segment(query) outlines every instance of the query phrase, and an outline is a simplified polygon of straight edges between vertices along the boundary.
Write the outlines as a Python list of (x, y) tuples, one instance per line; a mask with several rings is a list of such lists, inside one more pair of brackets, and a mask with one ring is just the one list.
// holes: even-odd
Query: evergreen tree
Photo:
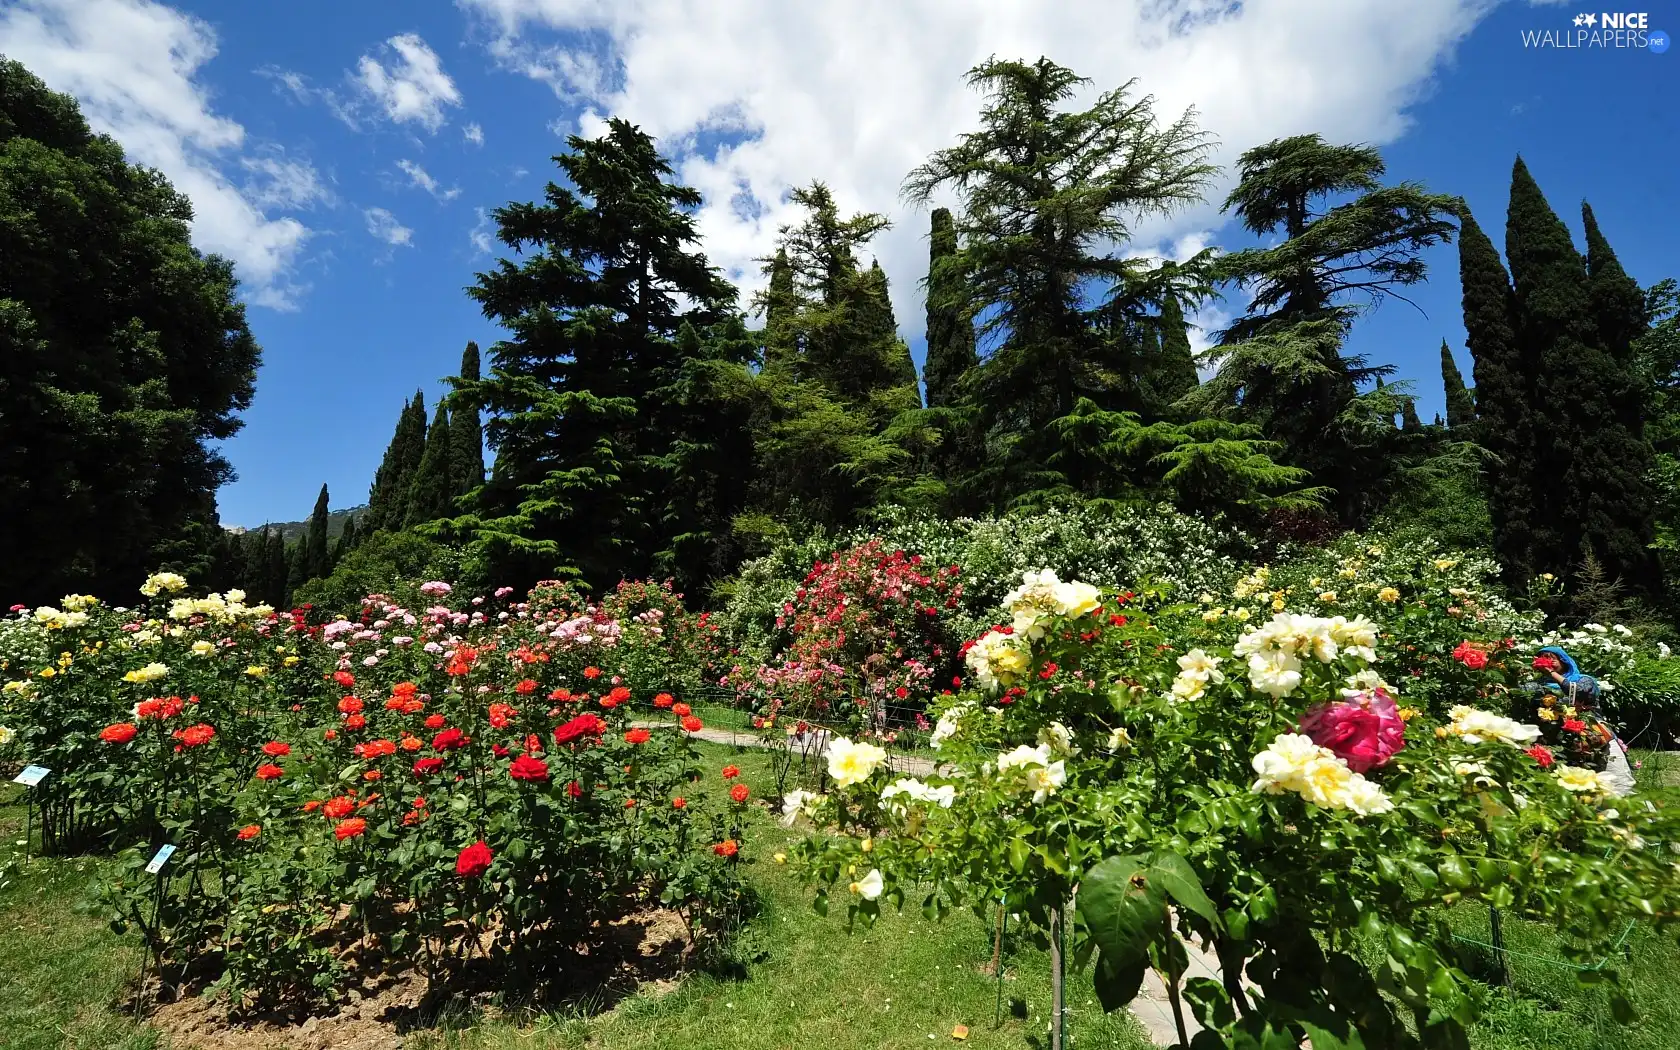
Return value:
[(1186, 321), (1179, 300), (1175, 297), (1167, 297), (1162, 304), (1160, 316), (1160, 351), (1161, 363), (1156, 372), (1155, 391), (1160, 400), (1166, 404), (1175, 403), (1199, 386), (1200, 381)]
[(909, 388), (913, 408), (923, 407), (919, 381), (909, 345), (899, 336), (895, 313), (891, 302), (889, 281), (878, 260), (872, 263), (865, 285), (872, 330), (867, 338), (872, 342), (878, 340), (887, 345), (887, 355), (891, 364), (890, 376), (892, 388)]
[(283, 536), (278, 529), (270, 530), (266, 525), (264, 531), (266, 571), (264, 575), (264, 599), (281, 609), (289, 604), (288, 570), (287, 549)]
[(286, 591), (288, 598), (311, 579), (310, 568), (314, 561), (314, 556), (311, 550), (310, 538), (307, 532), (297, 541), (286, 549)]
[(332, 565), (334, 569), (357, 544), (357, 516), (351, 515), (346, 518), (343, 528), (333, 547), (332, 556)]
[[(1519, 317), (1518, 337), (1526, 359), (1539, 361), (1536, 409), (1544, 415), (1537, 444), (1536, 492), (1559, 543), (1537, 550), (1542, 565), (1574, 576), (1585, 552), (1595, 557), (1608, 577), (1653, 597), (1662, 587), (1650, 547), (1653, 537), (1652, 498), (1645, 470), (1651, 461), (1651, 448), (1618, 417), (1618, 398), (1627, 379), (1603, 341), (1590, 288), (1586, 260), (1576, 251), (1566, 227), (1555, 214), (1519, 156), (1514, 164), (1506, 246)], [(1601, 258), (1605, 280), (1612, 280), (1609, 262)]]
[(1475, 422), (1475, 401), (1472, 392), (1466, 388), (1462, 375), (1447, 343), (1444, 339), (1440, 349), (1442, 376), (1445, 394), (1446, 424), (1450, 429), (1469, 426)]
[(368, 531), (383, 529), (394, 531), (403, 527), (408, 515), (407, 502), (414, 475), (424, 454), (426, 442), (426, 423), (423, 392), (417, 391), (413, 400), (406, 401), (391, 442), (377, 471), (370, 491), (366, 526)]
[(521, 256), (481, 275), (468, 293), (509, 335), (491, 350), (491, 376), (461, 388), (473, 403), (492, 413), (484, 429), (497, 458), (475, 513), (454, 519), (442, 531), (470, 542), (469, 553), (487, 574), (512, 581), (532, 581), (570, 568), (600, 586), (649, 573), (652, 553), (668, 546), (659, 534), (662, 502), (671, 482), (666, 465), (675, 446), (702, 437), (670, 427), (653, 392), (678, 384), (688, 361), (676, 335), (685, 321), (701, 330), (723, 320), (734, 307), (734, 290), (698, 251), (692, 211), (702, 202), (697, 191), (670, 181), (673, 170), (644, 131), (615, 118), (600, 138), (570, 137), (567, 152), (556, 159), (569, 185), (547, 184), (543, 202), (513, 203), (495, 211), (499, 237)]
[(925, 282), (927, 346), (924, 369), (927, 405), (931, 408), (942, 408), (957, 402), (960, 381), (978, 363), (972, 318), (968, 312), (967, 280), (957, 256), (958, 240), (951, 213), (947, 208), (935, 208), (931, 215), (929, 274)]
[(6, 503), (0, 518), (0, 592), (11, 602), (42, 603), (74, 590), (108, 596), (129, 592), (150, 570), (168, 567), (202, 580), (221, 538), (214, 493), (234, 475), (217, 445), (235, 435), (252, 397), (260, 350), (249, 330), (230, 261), (200, 254), (191, 244), (192, 203), (154, 169), (130, 164), (113, 138), (92, 132), (72, 97), (51, 91), (21, 64), (0, 58), (0, 488)]
[(1639, 373), (1635, 342), (1649, 330), (1652, 318), (1647, 306), (1645, 292), (1626, 273), (1600, 229), (1590, 206), (1583, 202), (1582, 211), (1585, 233), (1589, 299), (1602, 344), (1616, 365), (1621, 382), (1609, 393), (1615, 404), (1616, 418), (1635, 438), (1643, 440), (1644, 436), (1647, 385)]
[(460, 479), (454, 470), (451, 457), (454, 435), (446, 406), (440, 402), (431, 425), (421, 459), (411, 479), (404, 526), (409, 527), (453, 515), (454, 497)]
[(1415, 408), (1415, 402), (1411, 397), (1403, 400), (1401, 431), (1413, 432), (1422, 430), (1423, 426)]
[(307, 532), (309, 560), (304, 565), (306, 579), (324, 578), (331, 570), (331, 551), (328, 540), (329, 493), (327, 485), (323, 483), (309, 521)]
[(1476, 440), (1492, 455), (1484, 477), (1495, 552), (1503, 567), (1507, 586), (1522, 587), (1537, 573), (1536, 548), (1556, 549), (1558, 541), (1539, 519), (1532, 474), (1537, 459), (1536, 430), (1538, 419), (1535, 385), (1539, 361), (1525, 359), (1516, 334), (1516, 305), (1509, 277), (1498, 252), (1468, 208), (1460, 205), (1459, 259), (1464, 323), (1473, 363)]
[[(1095, 494), (1100, 481), (1080, 473), (1089, 456), (1060, 455), (1062, 438), (1086, 429), (1052, 427), (1084, 398), (1105, 412), (1143, 409), (1143, 361), (1136, 335), (1140, 318), (1159, 312), (1161, 295), (1183, 290), (1144, 261), (1097, 254), (1102, 245), (1126, 242), (1139, 218), (1167, 214), (1196, 202), (1213, 169), (1206, 161), (1208, 145), (1189, 114), (1168, 125), (1157, 121), (1151, 99), (1132, 96), (1132, 82), (1102, 94), (1086, 109), (1072, 112), (1062, 107), (1087, 81), (1042, 57), (1033, 63), (991, 59), (968, 72), (969, 85), (987, 93), (979, 129), (963, 135), (958, 145), (937, 152), (908, 177), (906, 195), (923, 203), (945, 186), (956, 190), (961, 206), (954, 223), (959, 245), (932, 277), (943, 286), (933, 302), (952, 317), (982, 318), (977, 336), (995, 344), (964, 386), (985, 448), (964, 488), (995, 502), (1065, 490)], [(1175, 281), (1206, 265), (1206, 255), (1175, 271)]]
[(479, 381), (481, 377), (479, 346), (474, 342), (468, 342), (463, 354), (456, 391), (450, 395), (448, 405), (450, 416), (450, 464), (454, 479), (453, 495), (466, 495), (484, 482), (483, 429), (478, 406), (470, 402), (460, 391)]
[(1261, 426), (1268, 437), (1283, 444), (1287, 462), (1310, 470), (1316, 482), (1336, 489), (1335, 509), (1343, 525), (1362, 526), (1376, 509), (1397, 463), (1391, 426), (1385, 424), (1400, 407), (1395, 391), (1359, 393), (1360, 386), (1393, 368), (1342, 352), (1357, 298), (1375, 304), (1426, 277), (1421, 251), (1450, 237), (1452, 201), (1412, 183), (1383, 186), (1384, 163), (1378, 151), (1364, 146), (1328, 144), (1315, 134), (1276, 140), (1243, 153), (1239, 161), (1240, 181), (1224, 203), (1253, 234), (1286, 238), (1276, 247), (1247, 249), (1222, 258), (1219, 272), (1252, 292), (1248, 311), (1223, 334), (1214, 356), (1220, 372), (1196, 394), (1203, 410), (1225, 409)]
[(793, 374), (799, 354), (798, 340), (794, 325), (799, 300), (794, 284), (793, 271), (785, 248), (779, 248), (772, 260), (765, 265), (765, 271), (769, 276), (769, 284), (758, 305), (765, 317), (764, 340), (764, 368)]

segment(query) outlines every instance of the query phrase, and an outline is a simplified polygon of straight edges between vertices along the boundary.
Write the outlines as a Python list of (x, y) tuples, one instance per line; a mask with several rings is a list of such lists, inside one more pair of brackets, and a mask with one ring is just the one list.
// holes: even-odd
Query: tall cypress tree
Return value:
[(913, 407), (920, 408), (922, 404), (920, 385), (910, 348), (899, 335), (895, 312), (891, 302), (889, 281), (878, 260), (874, 260), (865, 282), (865, 293), (871, 298), (869, 304), (876, 330), (870, 337), (885, 344), (891, 382), (900, 387), (908, 386), (913, 396)]
[(957, 257), (958, 240), (951, 212), (946, 208), (935, 208), (931, 215), (929, 274), (926, 280), (926, 327), (927, 347), (924, 368), (927, 405), (935, 409), (955, 403), (961, 378), (977, 365), (974, 327), (968, 305), (968, 292), (961, 259)]
[(437, 408), (420, 461), (411, 479), (404, 525), (408, 527), (453, 515), (453, 497), (457, 489), (458, 477), (453, 470), (451, 456), (454, 435), (446, 406), (441, 402)]
[(1535, 545), (1555, 549), (1559, 542), (1538, 519), (1532, 475), (1539, 454), (1536, 444), (1537, 407), (1535, 393), (1539, 361), (1525, 360), (1517, 336), (1516, 305), (1511, 283), (1499, 254), (1466, 205), (1460, 208), (1459, 257), (1463, 318), (1473, 365), (1477, 441), (1494, 455), (1484, 475), (1495, 549), (1510, 587), (1523, 587), (1536, 572)]
[(309, 536), (306, 532), (298, 541), (287, 548), (287, 587), (288, 601), (290, 595), (295, 593), (310, 580), (310, 567), (314, 560), (310, 547)]
[(1408, 432), (1416, 432), (1422, 429), (1423, 425), (1416, 411), (1414, 399), (1408, 397), (1402, 401), (1402, 419), (1401, 430)]
[(1648, 330), (1651, 320), (1643, 290), (1625, 271), (1600, 229), (1590, 205), (1583, 202), (1582, 211), (1587, 249), (1586, 260), (1591, 308), (1601, 341), (1615, 363), (1622, 381), (1612, 393), (1618, 421), (1638, 438), (1644, 438), (1645, 390), (1635, 358), (1634, 342)]
[(327, 485), (323, 483), (309, 521), (307, 533), (309, 559), (305, 565), (306, 579), (324, 578), (331, 570), (331, 551), (328, 539), (329, 495)]
[(774, 257), (765, 266), (770, 284), (757, 303), (765, 316), (763, 365), (766, 369), (791, 373), (799, 355), (797, 334), (794, 326), (799, 301), (791, 265), (785, 248), (778, 248)]
[(407, 501), (414, 473), (424, 453), (426, 440), (426, 426), (423, 392), (417, 391), (413, 400), (406, 401), (391, 442), (377, 471), (370, 492), (366, 525), (368, 532), (379, 529), (396, 530), (402, 528), (407, 517)]
[(279, 529), (270, 530), (266, 525), (263, 531), (265, 541), (265, 555), (266, 569), (264, 583), (264, 598), (270, 603), (278, 607), (289, 605), (287, 547)]
[(481, 379), (480, 351), (476, 342), (468, 342), (463, 353), (457, 389), (449, 397), (451, 447), (449, 452), (454, 494), (463, 495), (478, 487), (484, 481), (483, 432), (479, 409), (463, 392)]
[(1163, 301), (1160, 316), (1160, 363), (1154, 375), (1155, 392), (1164, 403), (1171, 404), (1199, 386), (1199, 376), (1182, 306), (1177, 298), (1169, 296)]
[(332, 554), (332, 567), (336, 567), (350, 551), (354, 549), (357, 543), (357, 516), (351, 515), (346, 518), (343, 528), (333, 547)]
[(1661, 588), (1652, 553), (1651, 494), (1644, 469), (1652, 457), (1648, 446), (1617, 417), (1617, 399), (1624, 379), (1604, 343), (1594, 311), (1585, 258), (1577, 252), (1569, 234), (1519, 156), (1514, 165), (1506, 246), (1518, 309), (1518, 335), (1525, 357), (1539, 360), (1538, 406), (1545, 423), (1539, 428), (1537, 494), (1556, 536), (1555, 542), (1537, 549), (1543, 566), (1573, 575), (1590, 553), (1609, 577), (1650, 595)]
[(1475, 403), (1473, 395), (1466, 387), (1461, 373), (1447, 343), (1444, 339), (1440, 348), (1441, 360), (1441, 370), (1445, 395), (1446, 423), (1449, 428), (1465, 427), (1475, 421)]

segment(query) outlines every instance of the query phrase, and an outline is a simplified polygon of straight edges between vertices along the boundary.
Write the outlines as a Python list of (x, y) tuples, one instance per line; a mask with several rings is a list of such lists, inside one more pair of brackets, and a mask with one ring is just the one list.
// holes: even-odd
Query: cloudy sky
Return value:
[[(846, 209), (884, 212), (894, 224), (876, 243), (905, 333), (920, 358), (927, 217), (898, 196), (905, 173), (974, 124), (978, 104), (961, 75), (986, 56), (1050, 57), (1109, 89), (1133, 77), (1168, 116), (1194, 106), (1226, 166), (1246, 147), (1301, 131), (1382, 145), (1393, 176), (1466, 197), (1491, 232), (1500, 229), (1511, 160), (1521, 151), (1558, 210), (1577, 228), (1579, 200), (1588, 197), (1629, 270), (1646, 284), (1676, 272), (1677, 118), (1672, 104), (1680, 58), (1640, 48), (1525, 48), (1523, 31), (1572, 29), (1578, 11), (1567, 3), (1479, 0), (498, 0), (245, 3), (132, 0), (9, 0), (0, 7), (0, 51), (78, 99), (93, 125), (116, 136), (133, 160), (162, 169), (195, 203), (195, 243), (235, 259), (265, 362), (245, 430), (227, 449), (242, 478), (222, 493), (223, 521), (247, 525), (303, 517), (324, 480), (337, 507), (360, 503), (404, 397), (421, 387), (432, 401), (468, 338), (489, 345), (498, 335), (461, 292), (497, 255), (488, 210), (539, 195), (567, 134), (591, 133), (606, 115), (623, 115), (658, 136), (685, 180), (707, 196), (698, 220), (707, 254), (749, 292), (787, 210), (787, 189), (822, 178)], [(1425, 419), (1441, 408), (1437, 347), (1448, 339), (1466, 369), (1453, 253), (1433, 253), (1434, 278), (1412, 306), (1391, 302), (1355, 328), (1355, 348), (1414, 380)], [(1140, 250), (1171, 254), (1244, 243), (1218, 211), (1228, 176), (1204, 205), (1138, 231)], [(1243, 305), (1233, 300), (1200, 319), (1210, 328)]]

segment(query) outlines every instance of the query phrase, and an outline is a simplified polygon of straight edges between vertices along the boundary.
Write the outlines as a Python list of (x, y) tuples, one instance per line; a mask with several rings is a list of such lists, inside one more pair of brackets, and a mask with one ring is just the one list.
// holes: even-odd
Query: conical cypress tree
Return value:
[[(411, 476), (410, 449), (416, 443), (415, 424), (415, 402), (406, 399), (395, 430), (370, 489), (367, 517), (368, 530), (400, 528), (406, 513), (406, 497)], [(424, 425), (422, 404), (420, 422), (422, 430)]]
[(1651, 495), (1644, 469), (1651, 459), (1650, 447), (1617, 418), (1617, 398), (1624, 380), (1601, 338), (1590, 293), (1586, 262), (1519, 156), (1514, 166), (1506, 244), (1520, 320), (1518, 335), (1526, 357), (1539, 359), (1538, 401), (1545, 416), (1538, 456), (1544, 501), (1554, 535), (1537, 548), (1545, 566), (1574, 573), (1584, 551), (1592, 553), (1609, 577), (1651, 595), (1661, 585), (1652, 557)]
[(1447, 343), (1444, 339), (1440, 349), (1442, 377), (1445, 391), (1446, 423), (1449, 428), (1459, 428), (1473, 423), (1475, 419), (1475, 402), (1472, 394), (1466, 387), (1461, 373)]
[(974, 327), (966, 305), (969, 297), (964, 274), (956, 257), (958, 241), (951, 213), (947, 208), (936, 208), (931, 215), (930, 266), (926, 284), (927, 318), (927, 349), (923, 376), (927, 389), (926, 400), (929, 407), (946, 407), (956, 400), (960, 379), (977, 364)]
[[(454, 481), (454, 494), (463, 495), (480, 486), (484, 482), (483, 431), (478, 404), (458, 392), (450, 396), (450, 460)], [(476, 342), (469, 342), (463, 354), (459, 377), (462, 384), (476, 384), (481, 378), (479, 349)]]
[(1199, 377), (1182, 307), (1176, 298), (1168, 297), (1162, 307), (1160, 325), (1160, 366), (1156, 374), (1155, 386), (1160, 397), (1169, 404), (1199, 386)]
[(1601, 231), (1589, 204), (1583, 203), (1582, 214), (1585, 231), (1589, 299), (1601, 342), (1614, 361), (1623, 380), (1613, 392), (1618, 420), (1637, 437), (1644, 438), (1644, 385), (1639, 379), (1633, 344), (1648, 329), (1650, 322), (1644, 291), (1626, 273)]
[(270, 530), (264, 526), (266, 569), (264, 587), (264, 599), (277, 607), (286, 607), (289, 598), (287, 553), (285, 541), (279, 530)]
[(334, 569), (355, 546), (357, 541), (357, 516), (349, 516), (345, 521), (343, 528), (333, 547), (332, 556), (332, 566)]
[(890, 287), (887, 277), (878, 260), (875, 260), (866, 279), (866, 287), (873, 300), (873, 312), (888, 359), (888, 373), (895, 384), (910, 386), (915, 394), (915, 407), (920, 408), (922, 403), (917, 373), (909, 347), (899, 336), (895, 313), (890, 298)]
[(293, 594), (310, 580), (309, 568), (313, 561), (310, 545), (309, 535), (305, 533), (297, 542), (288, 548), (287, 557), (287, 595)]
[(1521, 587), (1537, 572), (1534, 552), (1536, 509), (1531, 480), (1537, 457), (1534, 429), (1536, 361), (1524, 361), (1517, 339), (1514, 295), (1507, 272), (1493, 244), (1466, 207), (1461, 210), (1459, 248), (1463, 318), (1473, 362), (1476, 437), (1495, 457), (1484, 476), (1493, 531), (1493, 544), (1510, 586)]
[(321, 488), (310, 519), (307, 534), (309, 559), (305, 565), (306, 579), (324, 578), (331, 570), (331, 551), (328, 540), (329, 493), (327, 485), (323, 484)]
[(765, 316), (764, 341), (764, 367), (768, 370), (792, 371), (799, 353), (795, 324), (800, 300), (795, 286), (793, 270), (785, 248), (779, 248), (768, 268), (770, 278), (769, 286), (762, 299)]
[(1421, 431), (1423, 425), (1416, 411), (1414, 400), (1408, 398), (1403, 402), (1402, 413), (1402, 421), (1401, 430), (1409, 432)]
[(404, 523), (406, 527), (452, 515), (457, 478), (452, 469), (451, 452), (453, 437), (446, 407), (439, 403), (421, 458), (412, 478)]

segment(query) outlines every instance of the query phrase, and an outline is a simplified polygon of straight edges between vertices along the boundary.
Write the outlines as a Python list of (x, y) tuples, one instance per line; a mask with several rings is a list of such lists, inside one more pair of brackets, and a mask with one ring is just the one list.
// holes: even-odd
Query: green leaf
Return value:
[(1358, 1032), (1349, 1025), (1340, 1033), (1334, 1032), (1311, 1022), (1301, 1021), (1301, 1027), (1306, 1030), (1311, 1042), (1312, 1050), (1365, 1050), (1365, 1045)]
[(1138, 994), (1148, 965), (1140, 959), (1125, 965), (1111, 962), (1108, 954), (1104, 952), (1099, 957), (1093, 975), (1093, 984), (1098, 998), (1105, 1012), (1113, 1012), (1127, 1006)]
[(1009, 848), (1009, 862), (1013, 870), (1017, 873), (1022, 873), (1031, 854), (1031, 846), (1025, 839), (1018, 837), (1011, 841)]
[(1146, 961), (1148, 945), (1162, 933), (1167, 914), (1166, 898), (1159, 884), (1148, 877), (1143, 857), (1110, 857), (1092, 868), (1082, 883), (1078, 899), (1078, 910), (1102, 952), (1116, 973), (1125, 972)]
[(1206, 895), (1194, 870), (1186, 859), (1175, 853), (1163, 851), (1153, 855), (1150, 865), (1149, 877), (1152, 882), (1158, 882), (1176, 904), (1199, 916), (1216, 928), (1220, 925), (1213, 902)]

